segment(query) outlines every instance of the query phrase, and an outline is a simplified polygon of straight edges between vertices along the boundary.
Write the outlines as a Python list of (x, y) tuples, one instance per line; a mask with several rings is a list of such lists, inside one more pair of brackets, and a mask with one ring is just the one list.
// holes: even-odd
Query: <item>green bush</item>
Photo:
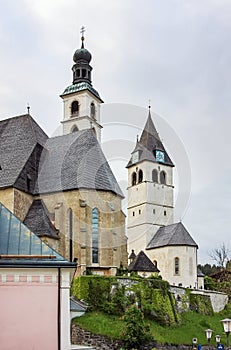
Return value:
[(173, 296), (169, 291), (169, 286), (168, 282), (156, 279), (152, 279), (150, 280), (143, 280), (131, 288), (134, 292), (136, 296), (139, 307), (141, 308), (145, 316), (149, 318), (158, 322), (163, 325), (168, 325), (168, 326), (177, 324), (180, 320), (180, 316), (177, 314), (175, 298)]
[(190, 304), (190, 308), (191, 310), (204, 315), (213, 315), (213, 310), (211, 302), (210, 297), (205, 295), (193, 294), (191, 293), (189, 297)]
[(138, 309), (135, 305), (131, 305), (126, 311), (123, 317), (123, 320), (125, 323), (124, 327), (121, 333), (121, 338), (124, 342), (127, 348), (130, 349), (139, 347), (140, 345), (145, 343), (151, 340), (150, 326), (144, 322), (144, 317), (140, 309)]

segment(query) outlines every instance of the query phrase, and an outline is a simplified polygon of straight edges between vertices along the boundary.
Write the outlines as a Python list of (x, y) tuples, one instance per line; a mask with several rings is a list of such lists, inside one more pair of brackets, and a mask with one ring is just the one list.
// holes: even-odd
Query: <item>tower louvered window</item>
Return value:
[(166, 180), (167, 176), (165, 172), (163, 171), (161, 171), (160, 176), (160, 183), (162, 184), (166, 184)]
[(79, 111), (79, 102), (77, 101), (73, 101), (71, 107), (71, 113), (72, 117), (73, 115), (77, 115)]
[(132, 186), (136, 185), (137, 180), (137, 176), (135, 172), (133, 172), (132, 175)]
[(143, 172), (140, 168), (138, 175), (138, 183), (141, 183), (143, 180)]
[(152, 180), (154, 183), (158, 183), (158, 172), (155, 168), (152, 172)]

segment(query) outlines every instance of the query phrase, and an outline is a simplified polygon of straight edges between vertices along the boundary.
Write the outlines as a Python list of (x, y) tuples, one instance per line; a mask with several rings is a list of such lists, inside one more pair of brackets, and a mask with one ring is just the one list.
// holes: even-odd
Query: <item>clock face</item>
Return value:
[(139, 155), (138, 151), (134, 153), (133, 152), (132, 159), (132, 163), (137, 163), (139, 159)]
[(156, 150), (155, 153), (155, 157), (157, 162), (164, 162), (165, 161), (164, 156), (164, 152), (159, 150)]

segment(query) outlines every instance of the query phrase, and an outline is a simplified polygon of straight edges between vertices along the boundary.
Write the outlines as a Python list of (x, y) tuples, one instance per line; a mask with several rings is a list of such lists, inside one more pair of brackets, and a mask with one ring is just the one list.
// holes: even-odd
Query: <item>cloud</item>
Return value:
[[(227, 176), (230, 172), (230, 159), (231, 140), (229, 131), (231, 127), (230, 111), (231, 107), (230, 71), (231, 50), (229, 45), (231, 37), (231, 4), (229, 0), (168, 0), (160, 1), (146, 0), (142, 1), (134, 0), (121, 1), (77, 0), (42, 0), (33, 2), (29, 0), (13, 0), (1, 3), (0, 26), (1, 63), (0, 67), (1, 85), (1, 99), (0, 112), (1, 118), (25, 113), (28, 101), (31, 106), (31, 113), (48, 134), (52, 134), (62, 117), (62, 102), (58, 95), (72, 82), (72, 57), (74, 52), (80, 45), (80, 26), (86, 26), (86, 47), (92, 52), (93, 84), (106, 103), (117, 102), (147, 107), (149, 97), (152, 101), (152, 110), (163, 117), (175, 131), (183, 143), (189, 158), (192, 175), (192, 199), (185, 218), (188, 230), (200, 240), (201, 251), (206, 259), (205, 248), (209, 236), (212, 245), (218, 238), (213, 227), (230, 226), (230, 208), (229, 204), (231, 181)], [(224, 230), (223, 240), (229, 234)], [(210, 213), (217, 211), (210, 220)], [(169, 149), (169, 152), (174, 154), (174, 149)]]

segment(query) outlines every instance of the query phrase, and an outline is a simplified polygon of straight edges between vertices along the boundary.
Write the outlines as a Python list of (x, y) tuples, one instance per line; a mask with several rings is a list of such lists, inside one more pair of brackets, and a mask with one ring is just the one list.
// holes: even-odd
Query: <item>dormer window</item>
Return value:
[(73, 101), (71, 107), (71, 115), (74, 116), (78, 115), (79, 109), (79, 102), (77, 101)]

